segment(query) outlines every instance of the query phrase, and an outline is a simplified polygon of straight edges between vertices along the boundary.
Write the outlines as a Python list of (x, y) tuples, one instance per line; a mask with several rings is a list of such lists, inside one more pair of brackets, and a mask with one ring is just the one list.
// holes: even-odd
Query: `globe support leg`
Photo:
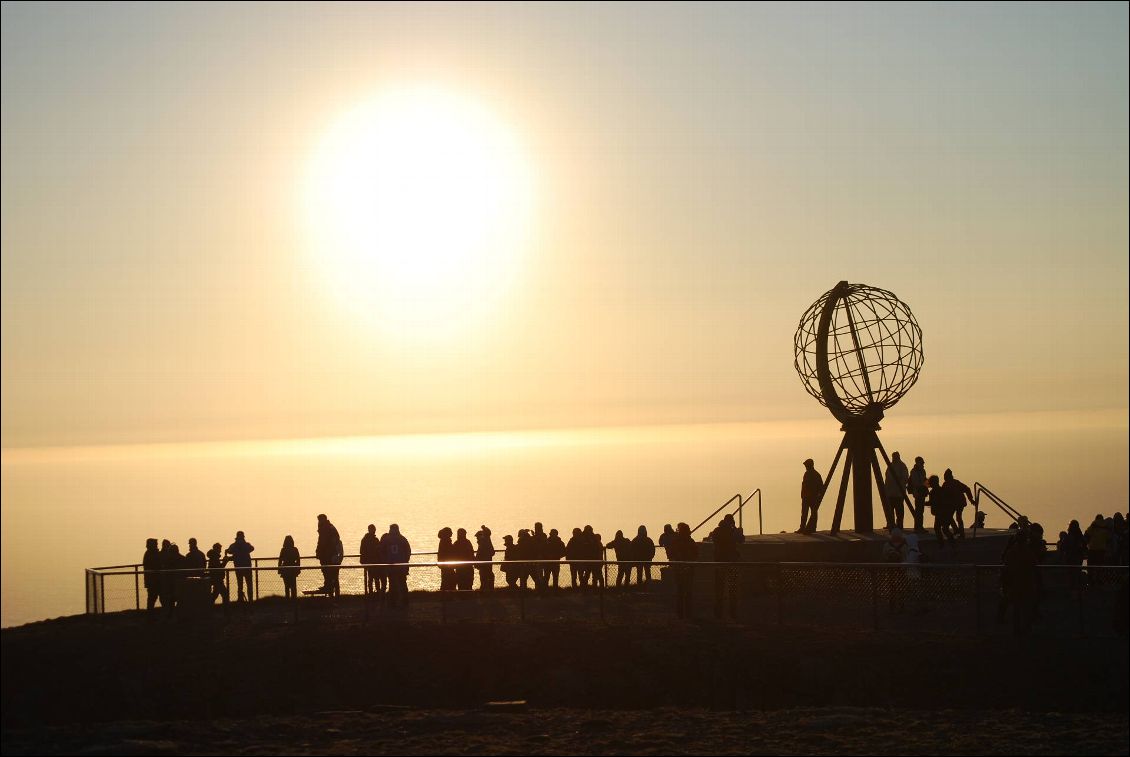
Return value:
[(852, 469), (855, 531), (869, 533), (873, 531), (872, 468), (875, 459), (874, 432), (869, 429), (856, 428), (847, 430), (846, 439), (852, 458)]
[(884, 495), (884, 484), (877, 451), (881, 446), (873, 426), (850, 426), (844, 428), (845, 434), (824, 484), (825, 494), (843, 457), (843, 469), (830, 532), (834, 535), (840, 531), (843, 513), (847, 498), (848, 480), (852, 481), (853, 512), (855, 524), (854, 528), (856, 532), (871, 533), (874, 529), (873, 508), (876, 491), (882, 504)]
[[(837, 500), (831, 530), (832, 535), (838, 534), (840, 530), (842, 517), (850, 474), (852, 468), (851, 461), (851, 453), (849, 450), (844, 462), (844, 467), (838, 492)], [(840, 459), (838, 454), (835, 462), (833, 463), (833, 467), (829, 474), (829, 483), (835, 469), (836, 463)], [(842, 444), (841, 451), (845, 448)]]

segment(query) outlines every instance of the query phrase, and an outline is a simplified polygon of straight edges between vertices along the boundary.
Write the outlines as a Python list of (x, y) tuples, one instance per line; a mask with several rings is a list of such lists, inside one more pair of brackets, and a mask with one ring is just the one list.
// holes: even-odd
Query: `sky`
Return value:
[[(1128, 383), (1128, 21), (1126, 4), (292, 4), (4, 4), (2, 10), (1, 239), (3, 448), (827, 417), (793, 371), (793, 333), (806, 307), (842, 279), (891, 289), (912, 308), (924, 333), (925, 364), (919, 382), (892, 413), (931, 416), (961, 413), (1107, 411), (1124, 420)], [(329, 243), (310, 233), (311, 160), (342, 115), (388, 91), (449, 93), (501, 126), (528, 180), (499, 286), (410, 293), (438, 323), (403, 322), (328, 285)], [(435, 206), (420, 223), (434, 237), (481, 197), (449, 193), (441, 164)]]

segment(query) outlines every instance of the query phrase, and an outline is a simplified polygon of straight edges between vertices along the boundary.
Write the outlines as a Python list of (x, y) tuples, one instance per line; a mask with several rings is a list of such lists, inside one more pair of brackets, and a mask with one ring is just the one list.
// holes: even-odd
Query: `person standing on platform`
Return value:
[(687, 564), (698, 560), (698, 545), (692, 537), (689, 525), (685, 523), (679, 523), (676, 531), (674, 531), (666, 546), (668, 560), (672, 563), (670, 568), (674, 576), (676, 591), (676, 614), (679, 619), (690, 619), (692, 612), (693, 567)]
[[(253, 598), (252, 579), (252, 565), (251, 554), (254, 550), (254, 546), (247, 542), (243, 531), (237, 531), (234, 541), (224, 552), (231, 557), (231, 561), (235, 568), (237, 584), (237, 602), (249, 602)], [(246, 596), (243, 590), (246, 583)]]
[(818, 509), (823, 495), (823, 481), (820, 474), (815, 470), (813, 459), (809, 458), (804, 461), (805, 472), (802, 480), (801, 495), (802, 505), (801, 524), (796, 533), (809, 534), (815, 533), (817, 526)]
[(965, 539), (964, 524), (962, 515), (965, 505), (974, 503), (974, 498), (971, 490), (962, 481), (955, 479), (951, 469), (946, 469), (944, 473), (943, 497), (950, 499), (949, 506), (956, 529), (957, 538)]
[(613, 540), (605, 545), (606, 549), (613, 549), (617, 563), (616, 586), (620, 587), (630, 584), (631, 567), (628, 563), (631, 557), (632, 542), (626, 538), (622, 530), (618, 530)]
[(227, 613), (229, 600), (229, 590), (225, 578), (224, 568), (230, 558), (224, 558), (222, 550), (222, 545), (218, 542), (213, 544), (212, 548), (207, 554), (207, 566), (211, 589), (211, 600), (213, 604), (217, 596), (221, 598), (225, 614)]
[[(466, 529), (459, 528), (456, 533), (456, 539), (452, 546), (452, 555), (454, 559), (470, 563), (476, 560), (475, 549), (467, 537)], [(474, 566), (470, 564), (455, 567), (456, 590), (463, 591), (471, 591), (473, 588)]]
[[(546, 544), (546, 560), (560, 561), (566, 554), (566, 548), (565, 544), (561, 539), (557, 529), (551, 529)], [(554, 589), (559, 588), (560, 564), (549, 564), (546, 576), (547, 589), (551, 582)]]
[(945, 546), (948, 540), (949, 545), (955, 548), (955, 537), (953, 531), (953, 514), (949, 498), (944, 491), (936, 474), (928, 477), (929, 495), (929, 506), (934, 518), (934, 530), (937, 544), (939, 549)]
[[(715, 569), (715, 604), (714, 613), (717, 620), (722, 618), (724, 605), (728, 610), (730, 620), (736, 620), (738, 575), (737, 569), (731, 565), (718, 565)], [(710, 538), (714, 546), (714, 563), (736, 563), (739, 559), (738, 545), (739, 537), (732, 515), (727, 515), (711, 533)]]
[(377, 537), (375, 524), (369, 524), (367, 532), (361, 539), (359, 551), (359, 558), (362, 565), (371, 566), (364, 568), (365, 577), (364, 588), (364, 594), (379, 592), (379, 568), (377, 564), (381, 562), (379, 552), (379, 537)]
[(909, 474), (909, 479), (906, 490), (914, 497), (915, 510), (913, 514), (914, 520), (914, 530), (916, 534), (925, 533), (924, 522), (924, 516), (928, 491), (927, 486), (927, 475), (924, 465), (924, 459), (918, 455)]
[(381, 538), (381, 545), (384, 559), (389, 565), (388, 569), (389, 589), (389, 604), (393, 607), (399, 606), (407, 608), (408, 600), (408, 590), (407, 586), (408, 566), (411, 556), (411, 548), (409, 542), (401, 533), (397, 524), (390, 524), (388, 533)]
[(147, 610), (152, 611), (161, 597), (162, 577), (160, 573), (161, 567), (161, 554), (158, 548), (158, 539), (149, 537), (146, 542), (146, 550), (143, 557), (143, 578), (147, 596)]
[(488, 591), (494, 588), (495, 578), (492, 561), (496, 552), (491, 539), (491, 530), (482, 524), (480, 530), (475, 534), (477, 549), (475, 556), (476, 560), (483, 564), (477, 566), (480, 582), (480, 591)]
[(189, 547), (184, 557), (184, 567), (195, 571), (185, 575), (196, 577), (202, 577), (204, 574), (204, 569), (206, 565), (206, 559), (204, 553), (198, 549), (196, 538), (189, 538), (188, 543)]
[(884, 490), (885, 501), (884, 506), (888, 530), (898, 529), (902, 531), (904, 524), (904, 501), (909, 480), (909, 472), (898, 451), (894, 451), (885, 473)]
[(324, 578), (324, 586), (317, 590), (331, 596), (338, 596), (340, 592), (338, 570), (343, 558), (343, 547), (339, 532), (325, 514), (318, 514), (317, 519), (318, 538), (315, 555), (321, 565)]
[(284, 599), (297, 599), (297, 578), (301, 570), (300, 566), (301, 558), (299, 551), (295, 545), (293, 535), (286, 535), (278, 559), (278, 573), (282, 579), (284, 586)]
[(654, 541), (648, 536), (645, 525), (640, 525), (636, 536), (631, 542), (630, 558), (636, 562), (635, 568), (637, 585), (651, 582), (650, 565), (646, 564), (653, 560), (656, 551)]

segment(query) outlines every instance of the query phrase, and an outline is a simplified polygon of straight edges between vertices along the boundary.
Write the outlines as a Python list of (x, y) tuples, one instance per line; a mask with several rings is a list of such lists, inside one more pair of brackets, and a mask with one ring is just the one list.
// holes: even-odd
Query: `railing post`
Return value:
[(764, 534), (763, 527), (762, 502), (762, 497), (761, 490), (757, 489), (758, 501), (759, 529), (759, 534)]
[(872, 602), (873, 630), (878, 630), (878, 596), (877, 573), (878, 569), (873, 566), (869, 568), (871, 588)]
[(138, 567), (136, 564), (134, 567), (135, 591), (135, 609), (140, 610), (140, 585)]
[(250, 599), (253, 601), (258, 599), (259, 593), (259, 577), (260, 571), (258, 570), (259, 564), (258, 557), (254, 562), (255, 570), (253, 571), (254, 575), (253, 588), (253, 595)]
[(607, 624), (605, 613), (605, 588), (607, 585), (607, 562), (605, 561), (602, 567), (605, 575), (605, 580), (601, 582), (601, 585), (599, 593), (599, 606), (601, 622)]
[(99, 600), (100, 602), (100, 613), (105, 614), (105, 574), (99, 574), (100, 594)]

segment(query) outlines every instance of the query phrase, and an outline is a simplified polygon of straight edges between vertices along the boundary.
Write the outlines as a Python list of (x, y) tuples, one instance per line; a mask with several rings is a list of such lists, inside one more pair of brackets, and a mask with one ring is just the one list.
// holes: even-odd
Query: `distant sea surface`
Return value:
[[(229, 544), (237, 530), (244, 530), (258, 557), (276, 557), (285, 535), (292, 534), (303, 554), (312, 554), (316, 541), (316, 514), (325, 512), (341, 532), (348, 553), (355, 553), (369, 522), (382, 533), (397, 522), (416, 551), (434, 551), (440, 527), (466, 528), (471, 535), (482, 523), (491, 527), (497, 549), (503, 536), (540, 521), (567, 537), (573, 527), (590, 524), (609, 542), (619, 528), (631, 537), (642, 523), (655, 539), (666, 522), (696, 524), (732, 495), (763, 491), (761, 522), (754, 502), (743, 514), (746, 534), (773, 533), (798, 527), (802, 460), (811, 456), (825, 475), (841, 437), (831, 418), (804, 421), (295, 440), (20, 449), (2, 451), (2, 625), (7, 626), (84, 611), (83, 568), (140, 562), (146, 537), (169, 538), (185, 549), (190, 536), (205, 550), (214, 542)], [(1098, 411), (887, 419), (880, 436), (888, 452), (899, 450), (908, 463), (921, 454), (931, 474), (950, 468), (969, 485), (980, 482), (1044, 526), (1051, 542), (1072, 517), (1086, 525), (1097, 512), (1127, 511), (1128, 429), (1126, 409)], [(1005, 527), (1009, 520), (990, 505), (987, 526)], [(831, 523), (834, 498), (821, 509), (820, 529)], [(843, 527), (853, 526), (849, 503)]]

